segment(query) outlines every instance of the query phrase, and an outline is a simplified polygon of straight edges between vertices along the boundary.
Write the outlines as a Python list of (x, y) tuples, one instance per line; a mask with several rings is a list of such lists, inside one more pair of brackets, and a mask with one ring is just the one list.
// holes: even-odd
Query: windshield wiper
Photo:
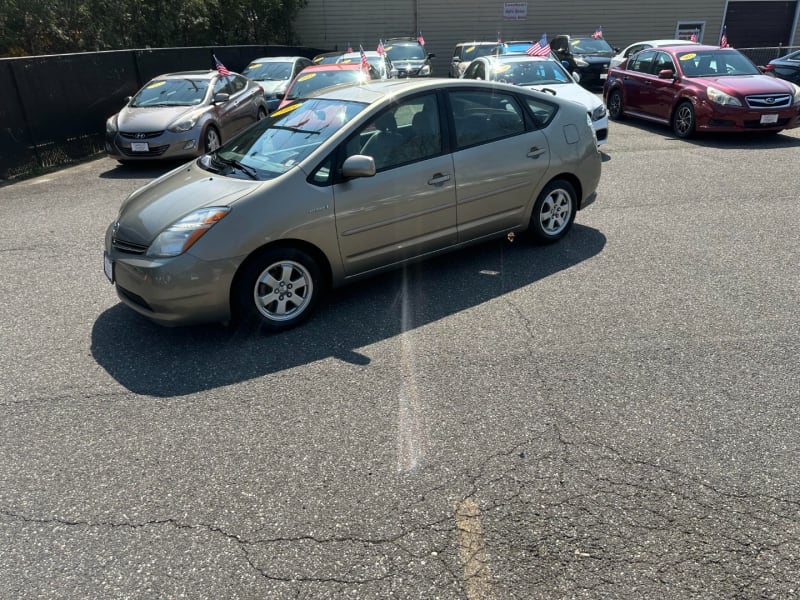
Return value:
[(294, 133), (311, 134), (320, 134), (322, 130), (306, 130), (299, 128), (295, 127), (281, 126), (274, 125), (269, 128), (290, 131)]
[(235, 159), (230, 159), (224, 158), (215, 153), (213, 156), (216, 160), (224, 164), (235, 168), (243, 172), (255, 181), (259, 179), (256, 172), (253, 168), (247, 166)]

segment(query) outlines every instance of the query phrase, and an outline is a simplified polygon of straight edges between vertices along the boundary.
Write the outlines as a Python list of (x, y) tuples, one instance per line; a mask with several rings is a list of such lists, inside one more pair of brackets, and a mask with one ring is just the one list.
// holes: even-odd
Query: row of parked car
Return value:
[[(550, 40), (482, 41), (458, 43), (454, 49), (448, 76), (509, 83), (568, 98), (585, 106), (600, 146), (608, 140), (608, 118), (639, 117), (671, 125), (679, 137), (689, 137), (697, 131), (780, 130), (795, 127), (797, 88), (765, 77), (762, 72), (790, 82), (800, 80), (800, 50), (759, 68), (733, 48), (722, 49), (677, 39), (659, 39), (636, 42), (621, 50), (611, 46), (599, 35), (581, 36), (559, 35)], [(389, 38), (374, 50), (325, 53), (312, 59), (300, 56), (256, 58), (239, 74), (213, 71), (167, 74), (149, 81), (106, 125), (106, 151), (122, 162), (160, 158), (171, 159), (195, 156), (216, 150), (222, 143), (252, 123), (300, 98), (332, 85), (362, 83), (368, 80), (432, 76), (432, 56), (419, 38)], [(603, 92), (602, 98), (588, 90)]]
[[(561, 62), (576, 82), (588, 87), (602, 87), (611, 60), (620, 49), (612, 47), (601, 35), (573, 36), (564, 34), (555, 36), (551, 41), (544, 37), (538, 41), (540, 47), (547, 46), (551, 57)], [(485, 56), (495, 56), (507, 54), (523, 54), (536, 45), (537, 41), (531, 40), (513, 40), (501, 42), (479, 41), (459, 43), (455, 46), (448, 76), (462, 78), (472, 60)]]
[[(800, 126), (800, 87), (796, 84), (800, 71), (800, 50), (760, 68), (739, 51), (729, 47), (710, 46), (679, 39), (653, 39), (634, 43), (621, 50), (611, 47), (599, 36), (585, 37), (555, 36), (544, 59), (529, 57), (534, 41), (518, 41), (501, 44), (490, 42), (475, 42), (456, 45), (451, 66), (451, 77), (486, 79), (530, 87), (555, 94), (561, 93), (585, 105), (595, 128), (599, 143), (605, 142), (609, 116), (613, 121), (631, 116), (671, 126), (676, 136), (687, 139), (699, 132), (733, 132), (742, 131), (775, 133)], [(595, 94), (579, 93), (577, 82), (589, 87), (602, 90), (604, 102), (600, 102)]]
[(431, 76), (431, 54), (426, 52), (423, 40), (412, 37), (387, 39), (378, 50), (325, 53), (311, 59), (301, 56), (263, 57), (254, 59), (239, 75), (224, 68), (206, 71), (191, 71), (161, 75), (148, 82), (137, 94), (127, 100), (125, 107), (107, 120), (105, 148), (108, 154), (123, 163), (140, 160), (177, 159), (196, 156), (216, 150), (220, 144), (248, 126), (297, 99), (334, 85), (363, 83), (368, 80)]

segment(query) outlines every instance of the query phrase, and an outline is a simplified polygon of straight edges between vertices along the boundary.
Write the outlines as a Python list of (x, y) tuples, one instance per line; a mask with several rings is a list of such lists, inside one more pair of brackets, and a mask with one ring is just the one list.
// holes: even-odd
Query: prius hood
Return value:
[(119, 112), (117, 119), (117, 126), (120, 131), (131, 132), (151, 132), (164, 130), (179, 120), (205, 111), (209, 107), (185, 106), (161, 107), (152, 107), (136, 108), (127, 106)]
[(149, 246), (158, 234), (166, 228), (197, 209), (215, 206), (230, 206), (240, 199), (246, 196), (258, 186), (258, 182), (229, 178), (200, 169), (194, 161), (168, 173), (130, 195), (122, 205), (117, 222), (116, 236), (131, 243)]

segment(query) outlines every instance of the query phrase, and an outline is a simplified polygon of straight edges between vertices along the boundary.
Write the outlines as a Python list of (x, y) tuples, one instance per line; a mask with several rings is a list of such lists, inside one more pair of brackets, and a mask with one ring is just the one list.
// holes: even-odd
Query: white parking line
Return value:
[(401, 384), (399, 396), (398, 419), (398, 472), (405, 472), (411, 471), (417, 467), (423, 455), (423, 446), (421, 441), (422, 429), (420, 421), (420, 397), (416, 381), (415, 350), (411, 335), (407, 333), (412, 327), (410, 313), (408, 287), (404, 281), (400, 299), (401, 305), (401, 326), (402, 332), (400, 336), (401, 354), (399, 363), (401, 372)]

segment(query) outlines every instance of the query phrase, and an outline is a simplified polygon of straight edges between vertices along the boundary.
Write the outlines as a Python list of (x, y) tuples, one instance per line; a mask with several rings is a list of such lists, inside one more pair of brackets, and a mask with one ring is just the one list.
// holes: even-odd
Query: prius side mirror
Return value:
[(348, 179), (366, 177), (373, 177), (376, 173), (376, 167), (373, 157), (365, 155), (352, 155), (345, 160), (342, 166), (341, 172), (343, 176)]
[(223, 93), (221, 92), (214, 95), (213, 100), (214, 103), (222, 103), (226, 102), (229, 98), (231, 96), (227, 93)]

